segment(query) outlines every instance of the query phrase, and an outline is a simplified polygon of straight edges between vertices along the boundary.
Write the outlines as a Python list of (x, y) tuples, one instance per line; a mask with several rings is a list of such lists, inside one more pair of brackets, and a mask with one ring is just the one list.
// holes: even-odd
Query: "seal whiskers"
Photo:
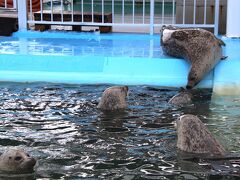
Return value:
[(17, 173), (17, 174), (22, 173), (29, 173), (33, 172), (33, 169), (36, 163), (36, 160), (32, 157), (31, 157), (22, 149), (10, 149), (6, 151), (0, 156), (0, 171), (6, 172)]

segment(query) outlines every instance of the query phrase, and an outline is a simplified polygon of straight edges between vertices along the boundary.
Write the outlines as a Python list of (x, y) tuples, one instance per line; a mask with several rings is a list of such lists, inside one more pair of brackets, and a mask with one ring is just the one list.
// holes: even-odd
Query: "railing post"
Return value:
[(19, 0), (17, 1), (18, 7), (18, 22), (19, 30), (27, 30), (27, 0)]
[(214, 26), (214, 34), (217, 35), (218, 35), (219, 23), (219, 0), (215, 0), (215, 11)]
[(150, 0), (150, 34), (153, 35), (154, 31), (154, 0)]
[(17, 0), (13, 0), (13, 8), (16, 9), (17, 9)]
[(239, 22), (240, 17), (240, 13), (239, 9), (240, 5), (240, 1), (238, 0), (228, 0), (227, 11), (227, 26), (226, 33), (227, 37), (240, 37), (240, 20)]

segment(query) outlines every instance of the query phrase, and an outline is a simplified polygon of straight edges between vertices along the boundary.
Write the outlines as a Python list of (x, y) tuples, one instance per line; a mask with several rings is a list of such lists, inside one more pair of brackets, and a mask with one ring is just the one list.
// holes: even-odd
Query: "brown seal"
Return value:
[(128, 87), (126, 86), (112, 86), (114, 87), (107, 88), (103, 93), (100, 101), (97, 107), (102, 110), (113, 110), (124, 109), (127, 107), (126, 98), (126, 97), (128, 93)]
[(179, 107), (192, 103), (192, 101), (193, 95), (188, 91), (184, 89), (181, 89), (179, 93), (175, 95), (170, 99), (168, 103), (172, 104), (176, 106), (181, 106)]
[(213, 33), (203, 29), (189, 28), (179, 28), (171, 26), (163, 26), (161, 30), (161, 45), (164, 52), (169, 55), (174, 57), (183, 58), (189, 61), (191, 65), (190, 70), (188, 76), (188, 81), (186, 87), (187, 89), (191, 89), (201, 81), (215, 66), (220, 60), (226, 58), (222, 56), (222, 45), (225, 45), (223, 41), (215, 37)]
[(6, 151), (0, 156), (0, 171), (6, 172), (17, 173), (17, 174), (22, 173), (29, 173), (33, 172), (33, 169), (36, 163), (36, 160), (32, 157), (31, 157), (22, 149), (10, 149)]
[(217, 141), (207, 128), (198, 117), (193, 115), (188, 114), (186, 115), (182, 115), (177, 121), (177, 136), (178, 134), (177, 146), (180, 150), (191, 153), (203, 154), (216, 155), (220, 155), (220, 156), (225, 154), (225, 151), (221, 144)]

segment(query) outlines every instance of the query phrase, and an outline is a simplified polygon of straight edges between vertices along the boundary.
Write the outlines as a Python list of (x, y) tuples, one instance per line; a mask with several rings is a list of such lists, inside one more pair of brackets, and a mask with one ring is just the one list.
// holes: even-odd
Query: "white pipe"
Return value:
[(215, 8), (214, 23), (214, 33), (217, 37), (218, 34), (219, 24), (219, 4), (220, 4), (219, 0), (215, 0)]
[(72, 22), (74, 21), (74, 6), (73, 8), (74, 4), (73, 0), (71, 0), (71, 10)]
[(228, 0), (227, 11), (227, 28), (226, 33), (227, 37), (240, 37), (240, 13), (239, 9), (240, 5), (240, 0)]
[(186, 10), (186, 4), (185, 0), (183, 0), (183, 24), (185, 24), (185, 16), (186, 12), (185, 14)]
[(207, 0), (205, 0), (204, 3), (204, 24), (206, 24), (207, 12)]
[(145, 4), (146, 6), (145, 0), (143, 0), (143, 25), (145, 22)]
[(164, 2), (165, 4), (164, 0), (162, 0), (162, 22), (160, 23), (164, 24), (164, 20), (165, 16), (164, 12), (165, 8), (165, 6)]
[(104, 23), (104, 0), (102, 0), (102, 23)]
[(13, 8), (16, 9), (17, 7), (17, 0), (13, 0)]
[(150, 35), (153, 35), (154, 31), (154, 3), (155, 5), (154, 0), (151, 0), (150, 3)]
[(30, 19), (33, 20), (33, 16), (32, 7), (32, 0), (30, 0)]
[(194, 5), (193, 10), (193, 24), (196, 24), (196, 0), (194, 0), (194, 2), (193, 7)]
[(114, 14), (115, 16), (114, 12), (115, 14), (114, 5), (114, 0), (112, 0), (112, 21), (114, 24), (114, 19), (115, 17)]
[(20, 0), (18, 2), (18, 18), (19, 30), (27, 30), (27, 1), (25, 0), (20, 1)]

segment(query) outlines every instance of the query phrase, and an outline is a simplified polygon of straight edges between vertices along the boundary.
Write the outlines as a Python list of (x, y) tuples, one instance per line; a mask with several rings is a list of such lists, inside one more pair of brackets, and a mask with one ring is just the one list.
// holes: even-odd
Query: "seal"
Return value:
[(0, 171), (7, 172), (15, 173), (19, 174), (24, 173), (30, 173), (34, 171), (33, 169), (36, 163), (36, 160), (32, 157), (31, 157), (22, 149), (10, 149), (6, 151), (0, 156)]
[(98, 108), (102, 110), (113, 110), (124, 109), (127, 107), (126, 98), (126, 97), (128, 93), (128, 87), (126, 86), (114, 86), (106, 89), (103, 93), (100, 101), (97, 107)]
[(184, 89), (181, 89), (179, 93), (173, 96), (168, 102), (169, 104), (173, 104), (173, 105), (182, 107), (182, 106), (192, 103), (192, 97), (193, 97), (191, 93), (188, 91)]
[(177, 120), (177, 134), (178, 138), (177, 143), (177, 147), (182, 151), (190, 153), (203, 154), (222, 156), (225, 154), (225, 151), (221, 144), (217, 141), (207, 128), (197, 116), (196, 116), (188, 114), (178, 117), (180, 118)]
[(221, 40), (215, 37), (213, 33), (203, 29), (189, 28), (179, 28), (171, 26), (163, 26), (161, 29), (161, 45), (164, 52), (169, 55), (174, 57), (183, 58), (189, 61), (191, 65), (188, 75), (188, 81), (186, 87), (187, 89), (191, 89), (201, 81), (215, 66), (221, 59), (226, 59), (222, 55), (222, 46), (225, 46), (225, 43)]

